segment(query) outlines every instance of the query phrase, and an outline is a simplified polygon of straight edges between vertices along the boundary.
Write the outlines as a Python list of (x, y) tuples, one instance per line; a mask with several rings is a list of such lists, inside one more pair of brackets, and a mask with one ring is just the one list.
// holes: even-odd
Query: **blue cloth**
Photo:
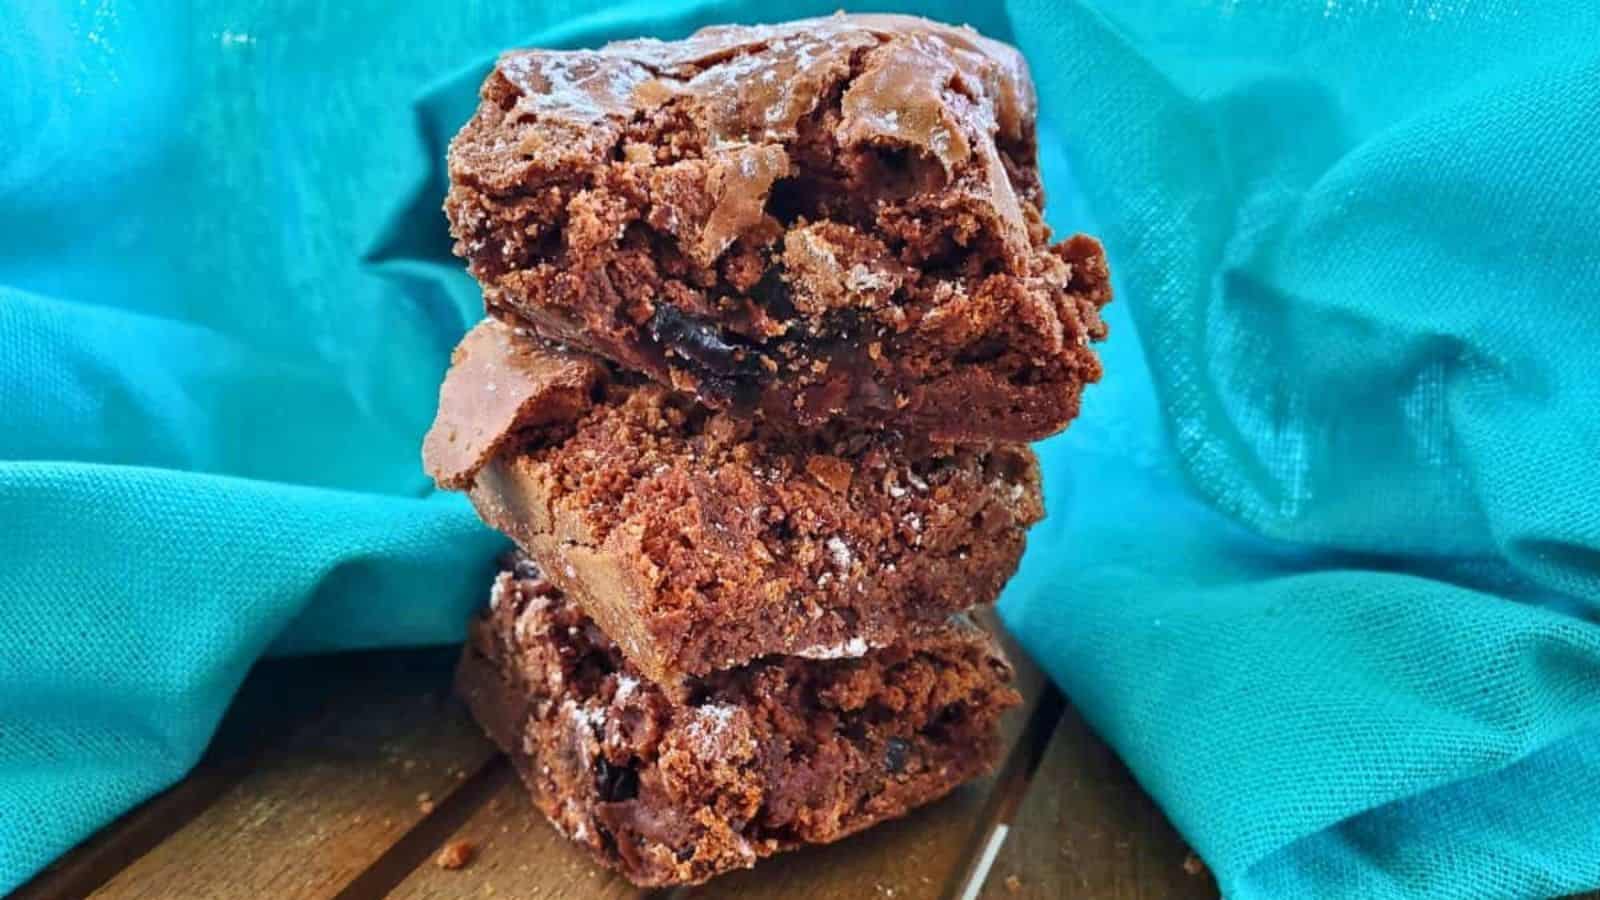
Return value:
[[(1080, 423), (1043, 446), (1050, 511), (1001, 607), (1008, 622), (1125, 759), (1234, 896), (1529, 897), (1600, 886), (1600, 117), (1600, 14), (1588, 3), (1481, 0), (1125, 2), (1017, 0), (976, 10), (959, 3), (881, 4), (972, 24), (1023, 47), (1040, 86), (1042, 157), (1056, 229), (1103, 235), (1118, 287), (1105, 383), (1089, 391)], [(458, 497), (434, 494), (416, 458), (450, 345), (479, 313), (476, 290), (449, 253), (441, 215), (442, 153), (494, 51), (511, 44), (582, 45), (643, 33), (674, 37), (706, 23), (828, 13), (829, 2), (650, 3), (596, 10), (593, 3), (108, 3), (9, 3), (0, 13), (0, 739), (0, 893), (192, 765), (248, 666), (261, 655), (456, 641), (500, 545)]]

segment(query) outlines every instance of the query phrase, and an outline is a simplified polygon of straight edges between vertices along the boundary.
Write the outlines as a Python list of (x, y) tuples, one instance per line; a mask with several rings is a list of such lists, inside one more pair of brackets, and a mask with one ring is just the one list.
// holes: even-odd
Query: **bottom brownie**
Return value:
[(693, 884), (801, 844), (830, 842), (926, 803), (988, 769), (997, 750), (997, 720), (1019, 697), (1009, 686), (1011, 668), (990, 636), (964, 619), (953, 620), (948, 628), (854, 658), (826, 659), (770, 657), (691, 681), (685, 703), (676, 704), (629, 665), (605, 635), (522, 558), (494, 583), (489, 610), (473, 621), (457, 677), (458, 690), (489, 735), (510, 757), (538, 806), (558, 829), (639, 886)]

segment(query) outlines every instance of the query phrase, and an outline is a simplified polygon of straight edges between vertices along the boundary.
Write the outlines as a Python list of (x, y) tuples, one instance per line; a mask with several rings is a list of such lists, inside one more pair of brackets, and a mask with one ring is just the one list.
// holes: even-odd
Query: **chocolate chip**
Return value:
[(759, 365), (751, 353), (727, 339), (715, 325), (689, 315), (669, 305), (663, 304), (658, 306), (648, 322), (651, 333), (656, 340), (712, 373), (726, 375), (753, 371), (752, 366)]
[(886, 146), (879, 148), (875, 148), (877, 158), (884, 169), (891, 173), (906, 173), (911, 167), (910, 151), (902, 147)]
[(701, 376), (700, 390), (706, 396), (729, 408), (736, 413), (745, 414), (753, 411), (760, 396), (759, 385), (752, 379), (738, 379), (711, 374)]
[(596, 781), (599, 798), (602, 802), (618, 802), (632, 799), (637, 796), (639, 786), (637, 772), (630, 767), (613, 765), (602, 756), (597, 761)]
[(804, 216), (815, 213), (818, 207), (820, 186), (811, 179), (795, 177), (779, 178), (769, 190), (766, 211), (786, 227), (791, 225)]
[(789, 286), (781, 276), (781, 266), (774, 265), (766, 270), (751, 291), (751, 296), (769, 315), (779, 320), (792, 319), (796, 313)]
[(897, 774), (903, 771), (907, 763), (911, 748), (908, 742), (900, 738), (891, 738), (886, 742), (885, 763), (886, 769), (893, 774)]

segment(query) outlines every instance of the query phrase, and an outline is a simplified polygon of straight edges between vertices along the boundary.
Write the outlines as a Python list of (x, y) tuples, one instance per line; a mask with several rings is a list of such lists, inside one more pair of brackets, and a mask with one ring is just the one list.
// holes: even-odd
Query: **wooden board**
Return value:
[[(1014, 645), (1010, 645), (1026, 703), (1006, 721), (1007, 756), (997, 772), (922, 810), (831, 846), (805, 849), (688, 890), (644, 892), (597, 866), (539, 818), (507, 763), (492, 750), (448, 691), (453, 649), (361, 655), (266, 663), (252, 674), (201, 766), (184, 782), (113, 824), (12, 895), (20, 900), (164, 898), (497, 898), (674, 900), (870, 898), (925, 900), (940, 898), (1215, 896), (1209, 880), (1184, 873), (1186, 849), (1105, 746), (1094, 737)], [(464, 869), (445, 869), (434, 862), (441, 848), (463, 840), (476, 851)]]
[(1109, 747), (1095, 737), (1079, 714), (1068, 706), (1063, 712), (1053, 738), (998, 851), (979, 896), (986, 900), (1093, 898), (1215, 898), (1217, 889), (1197, 857), (1192, 857), (1183, 841)]
[(245, 889), (276, 898), (320, 898), (334, 895), (368, 869), (494, 755), (494, 749), (442, 687), (449, 667), (431, 664), (424, 679), (411, 672), (386, 691), (371, 683), (333, 698), (321, 716), (295, 730), (256, 761), (247, 774), (179, 830), (117, 874), (91, 896), (121, 900), (148, 898), (245, 896)]
[(459, 870), (450, 870), (428, 863), (408, 873), (388, 896), (408, 900), (446, 900), (463, 897), (530, 898), (541, 900), (615, 900), (640, 897), (644, 893), (611, 872), (593, 864), (589, 856), (547, 824), (533, 806), (528, 794), (507, 762), (503, 762), (488, 776), (492, 786), (487, 800), (449, 839), (466, 841), (475, 848), (472, 863)]

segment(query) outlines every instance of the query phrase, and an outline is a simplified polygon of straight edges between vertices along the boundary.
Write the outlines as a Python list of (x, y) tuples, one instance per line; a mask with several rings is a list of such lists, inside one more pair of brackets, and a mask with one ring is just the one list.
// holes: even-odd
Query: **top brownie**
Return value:
[(833, 16), (775, 26), (708, 28), (678, 43), (636, 39), (586, 51), (521, 50), (504, 55), (482, 87), (480, 108), (451, 144), (446, 212), (492, 315), (597, 353), (720, 408), (800, 431), (839, 421), (950, 440), (1032, 440), (1058, 431), (1075, 416), (1083, 386), (1101, 374), (1088, 342), (1106, 336), (1098, 310), (1111, 296), (1100, 244), (1082, 235), (1052, 245), (1037, 171), (1034, 91), (1024, 62), (1015, 49), (962, 29), (904, 16)]

